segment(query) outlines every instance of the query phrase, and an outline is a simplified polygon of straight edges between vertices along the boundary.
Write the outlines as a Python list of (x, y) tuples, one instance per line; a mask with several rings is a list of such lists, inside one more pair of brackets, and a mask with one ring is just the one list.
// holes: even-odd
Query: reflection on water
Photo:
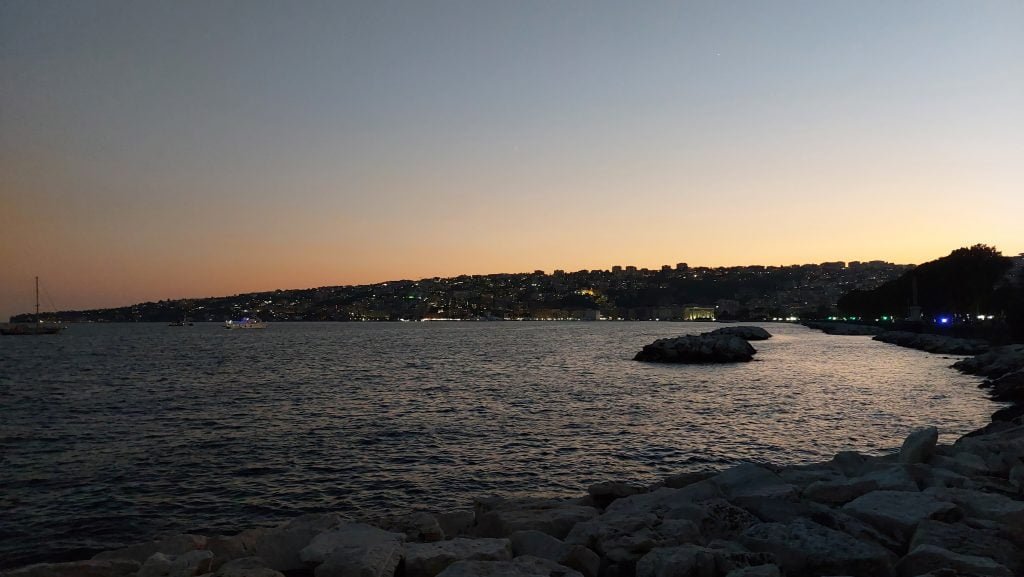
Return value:
[(975, 386), (979, 380), (948, 370), (951, 359), (874, 342), (865, 337), (831, 337), (793, 325), (764, 325), (777, 337), (757, 344), (757, 362), (726, 366), (679, 366), (636, 363), (631, 355), (655, 338), (713, 329), (714, 325), (683, 323), (406, 323), (398, 324), (277, 324), (264, 331), (225, 331), (216, 324), (174, 329), (160, 325), (75, 326), (59, 337), (0, 340), (0, 555), (7, 567), (42, 558), (53, 559), (151, 537), (163, 531), (227, 532), (312, 511), (335, 510), (365, 514), (417, 506), (440, 509), (465, 505), (477, 494), (579, 495), (592, 482), (609, 479), (651, 481), (668, 473), (747, 460), (787, 463), (821, 460), (840, 450), (881, 451), (897, 446), (916, 425), (939, 424), (947, 441), (986, 422), (994, 407)]

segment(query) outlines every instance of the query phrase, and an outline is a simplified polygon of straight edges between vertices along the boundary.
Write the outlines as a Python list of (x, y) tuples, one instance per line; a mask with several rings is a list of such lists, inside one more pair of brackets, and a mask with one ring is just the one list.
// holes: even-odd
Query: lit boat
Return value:
[(33, 324), (8, 324), (0, 328), (0, 334), (13, 336), (18, 335), (48, 335), (60, 333), (65, 327), (62, 325), (57, 325), (49, 323), (37, 323)]
[(236, 321), (229, 320), (225, 322), (225, 328), (230, 329), (262, 329), (266, 328), (266, 323), (262, 322), (259, 318), (253, 317), (251, 318), (247, 317)]

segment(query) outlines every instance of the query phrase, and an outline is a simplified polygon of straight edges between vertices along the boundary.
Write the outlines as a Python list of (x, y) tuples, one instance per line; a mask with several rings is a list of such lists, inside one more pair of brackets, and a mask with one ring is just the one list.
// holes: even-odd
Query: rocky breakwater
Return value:
[(976, 339), (963, 339), (941, 335), (922, 333), (916, 333), (904, 331), (886, 331), (875, 336), (874, 340), (925, 351), (932, 353), (962, 355), (977, 355), (988, 351), (990, 347), (987, 341)]
[(995, 347), (985, 353), (956, 362), (953, 367), (963, 372), (988, 377), (979, 387), (988, 389), (991, 397), (997, 401), (1015, 403), (996, 412), (993, 416), (993, 423), (988, 426), (987, 430), (998, 429), (1007, 427), (1007, 422), (1024, 415), (1024, 344)]
[(36, 565), (7, 572), (4, 577), (299, 577), (462, 577), (481, 576), (546, 577), (798, 577), (828, 575), (895, 577), (967, 575), (1005, 577), (1024, 574), (1024, 425), (1020, 419), (1002, 431), (968, 435), (950, 446), (937, 446), (938, 430), (929, 428), (912, 432), (899, 451), (882, 457), (845, 452), (824, 463), (783, 468), (749, 463), (718, 472), (682, 473), (650, 486), (610, 481), (591, 486), (586, 496), (570, 500), (489, 498), (477, 500), (473, 509), (437, 514), (418, 512), (361, 523), (333, 513), (306, 515), (273, 528), (251, 529), (233, 536), (178, 535), (99, 554), (89, 561)]
[(720, 328), (703, 334), (712, 336), (729, 335), (737, 336), (749, 341), (758, 341), (771, 339), (772, 335), (768, 331), (761, 327), (741, 325), (742, 326), (733, 326)]
[(876, 335), (886, 331), (882, 328), (877, 326), (867, 325), (853, 324), (842, 322), (806, 321), (801, 324), (810, 328), (819, 330), (829, 335), (850, 336), (865, 336)]
[(634, 360), (650, 362), (696, 364), (746, 362), (752, 360), (757, 351), (747, 340), (764, 340), (771, 337), (770, 333), (759, 327), (745, 326), (723, 328), (697, 335), (686, 335), (679, 337), (659, 339), (648, 345), (635, 355)]

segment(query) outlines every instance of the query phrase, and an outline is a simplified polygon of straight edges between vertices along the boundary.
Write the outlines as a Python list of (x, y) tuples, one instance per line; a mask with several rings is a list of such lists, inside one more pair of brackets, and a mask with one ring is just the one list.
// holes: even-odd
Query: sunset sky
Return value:
[(994, 244), (1006, 254), (1024, 253), (1024, 1), (803, 2), (387, 1), (343, 2), (5, 0), (0, 5), (0, 319), (32, 307), (32, 276), (43, 277), (45, 308), (94, 308), (163, 299), (461, 274), (636, 266), (771, 264), (880, 259), (919, 263), (973, 243)]

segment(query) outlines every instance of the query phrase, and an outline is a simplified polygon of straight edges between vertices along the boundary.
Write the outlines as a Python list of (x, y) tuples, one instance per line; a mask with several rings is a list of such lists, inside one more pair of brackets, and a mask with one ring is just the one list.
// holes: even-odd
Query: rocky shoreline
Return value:
[(853, 324), (842, 322), (816, 321), (805, 321), (800, 323), (810, 328), (818, 330), (830, 335), (851, 336), (873, 336), (885, 331), (879, 326)]
[(3, 577), (468, 577), (473, 576), (558, 577), (796, 577), (828, 575), (913, 577), (966, 575), (1007, 577), (1024, 574), (1024, 428), (1023, 345), (996, 348), (956, 364), (959, 370), (989, 377), (989, 387), (1019, 404), (997, 412), (992, 423), (948, 445), (937, 445), (938, 431), (934, 426), (912, 432), (898, 451), (878, 457), (843, 451), (824, 463), (783, 467), (746, 463), (721, 471), (680, 473), (648, 487), (611, 481), (591, 486), (586, 495), (567, 500), (479, 498), (470, 509), (442, 512), (417, 511), (378, 519), (349, 519), (337, 513), (309, 514), (270, 528), (252, 528), (230, 536), (175, 535), (95, 555), (91, 560), (34, 565), (2, 573)]
[(950, 446), (937, 446), (938, 430), (930, 427), (913, 432), (898, 451), (882, 457), (843, 452), (823, 464), (783, 467), (745, 463), (723, 471), (680, 474), (648, 487), (612, 482), (593, 485), (585, 496), (570, 500), (478, 498), (472, 509), (439, 513), (416, 512), (361, 523), (334, 513), (305, 515), (273, 528), (250, 529), (233, 536), (176, 535), (99, 554), (87, 561), (34, 565), (3, 573), (7, 577), (179, 577), (203, 575), (221, 577), (341, 576), (456, 577), (482, 576), (641, 577), (702, 576), (743, 577), (843, 575), (860, 576), (977, 575), (1010, 577), (1024, 573), (1024, 418), (1019, 417), (1000, 430), (967, 435)]
[(926, 333), (916, 333), (904, 331), (885, 331), (872, 338), (878, 341), (938, 354), (969, 355), (978, 355), (989, 351), (990, 347), (989, 342), (978, 339), (966, 339)]

